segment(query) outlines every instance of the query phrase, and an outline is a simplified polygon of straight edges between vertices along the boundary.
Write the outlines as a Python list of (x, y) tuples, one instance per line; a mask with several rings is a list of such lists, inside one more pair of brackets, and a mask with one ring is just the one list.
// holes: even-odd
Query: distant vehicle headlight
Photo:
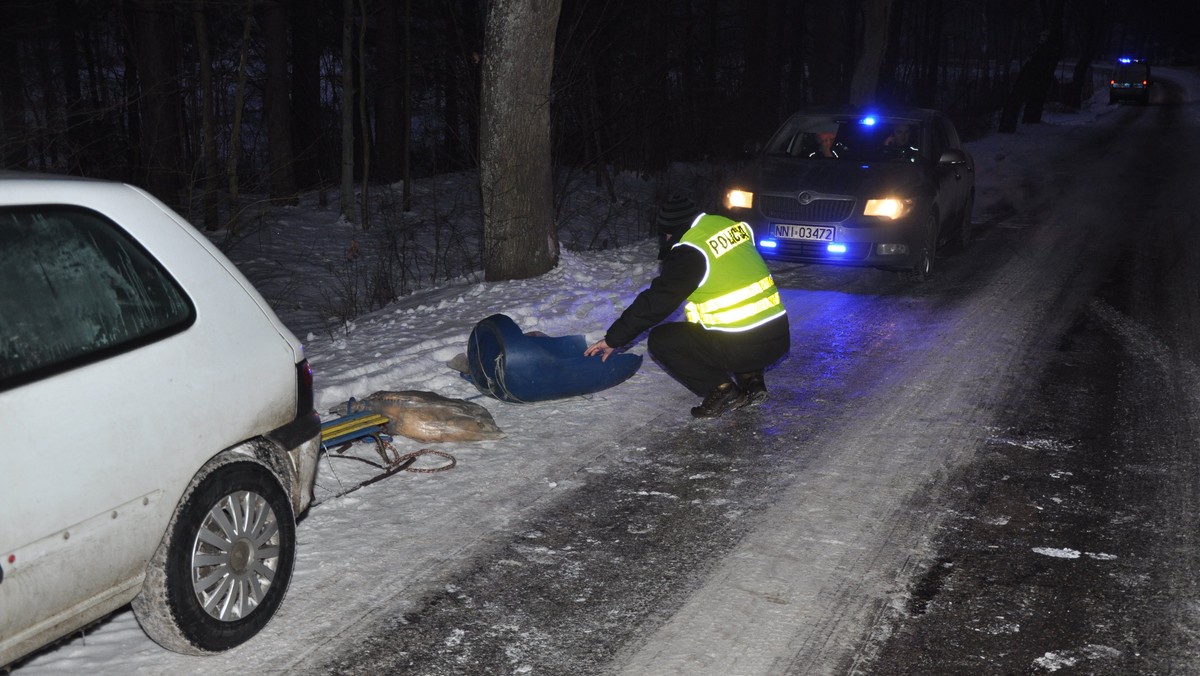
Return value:
[(883, 198), (881, 199), (873, 199), (867, 200), (864, 211), (864, 215), (885, 217), (894, 220), (903, 217), (911, 211), (913, 204), (913, 200), (909, 199), (895, 198)]
[(727, 192), (725, 202), (726, 207), (730, 209), (740, 208), (747, 209), (752, 207), (753, 203), (753, 192), (745, 191), (737, 189), (732, 189)]

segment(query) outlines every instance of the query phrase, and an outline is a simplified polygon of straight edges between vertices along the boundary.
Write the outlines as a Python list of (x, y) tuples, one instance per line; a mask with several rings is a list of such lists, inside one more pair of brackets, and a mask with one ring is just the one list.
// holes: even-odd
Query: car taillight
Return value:
[(314, 401), (313, 378), (312, 371), (308, 361), (304, 360), (296, 364), (297, 372), (297, 417), (302, 416), (314, 410)]

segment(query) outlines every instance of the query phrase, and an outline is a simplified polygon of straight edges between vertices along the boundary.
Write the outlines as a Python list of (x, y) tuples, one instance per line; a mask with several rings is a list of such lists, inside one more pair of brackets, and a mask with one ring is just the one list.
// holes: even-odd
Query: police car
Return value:
[(975, 190), (974, 160), (964, 147), (952, 122), (939, 111), (912, 108), (865, 109), (838, 107), (804, 110), (791, 116), (768, 141), (753, 166), (726, 186), (725, 215), (751, 225), (756, 244), (765, 261), (790, 261), (892, 269), (917, 282), (932, 274), (936, 250), (940, 244), (954, 237), (965, 243), (969, 237)]
[(1124, 100), (1133, 101), (1143, 104), (1148, 104), (1151, 84), (1150, 64), (1144, 59), (1121, 57), (1114, 65), (1112, 77), (1109, 84), (1109, 103), (1113, 104)]

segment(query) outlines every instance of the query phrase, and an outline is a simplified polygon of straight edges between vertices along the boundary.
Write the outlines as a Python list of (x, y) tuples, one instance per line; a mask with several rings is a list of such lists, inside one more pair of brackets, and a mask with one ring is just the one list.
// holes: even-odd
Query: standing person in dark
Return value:
[[(672, 197), (659, 211), (658, 226), (663, 243), (661, 272), (609, 328), (604, 338), (587, 347), (585, 355), (607, 357), (649, 328), (648, 351), (667, 371), (704, 400), (690, 411), (695, 418), (710, 418), (747, 405), (755, 405), (767, 399), (763, 370), (786, 355), (790, 347), (789, 323), (777, 287), (755, 246), (749, 226), (718, 215), (697, 213), (696, 206), (687, 198)], [(660, 324), (684, 302), (687, 321)]]

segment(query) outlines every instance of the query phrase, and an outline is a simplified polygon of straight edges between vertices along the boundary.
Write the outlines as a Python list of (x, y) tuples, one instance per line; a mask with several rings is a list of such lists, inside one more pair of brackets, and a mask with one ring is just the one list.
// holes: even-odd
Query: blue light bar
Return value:
[(759, 247), (766, 249), (773, 249), (777, 248), (778, 244), (776, 240), (772, 239), (763, 239), (759, 241)]
[(1117, 60), (1121, 63), (1131, 63), (1133, 59), (1126, 57), (1122, 57)]
[(837, 254), (842, 254), (846, 252), (847, 248), (845, 244), (839, 243), (832, 243), (827, 245), (827, 252)]
[(860, 120), (860, 123), (867, 126), (874, 126), (878, 120), (873, 116), (866, 116)]

